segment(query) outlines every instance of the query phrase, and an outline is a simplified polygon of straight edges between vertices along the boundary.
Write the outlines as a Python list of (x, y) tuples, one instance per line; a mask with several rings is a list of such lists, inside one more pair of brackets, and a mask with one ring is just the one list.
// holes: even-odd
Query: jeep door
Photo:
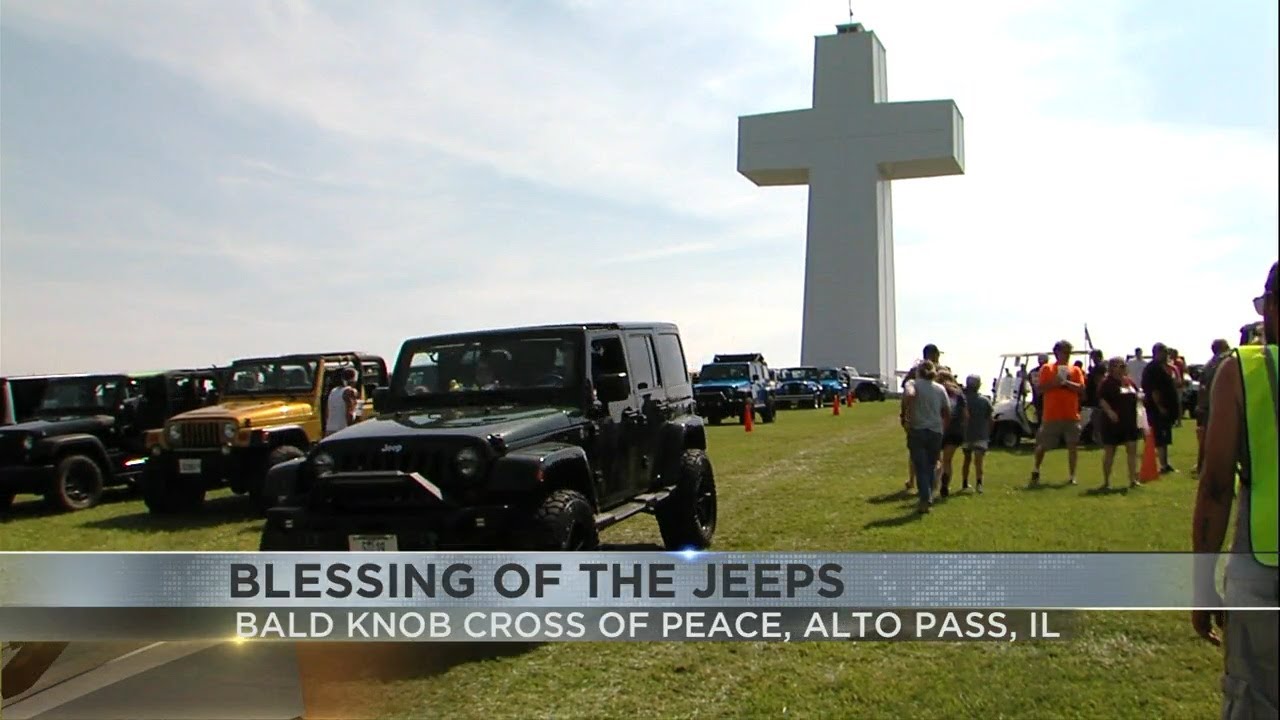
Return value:
[[(638, 406), (632, 392), (627, 397), (606, 403), (601, 416), (595, 419), (596, 436), (586, 449), (593, 466), (599, 473), (596, 479), (598, 500), (601, 508), (611, 507), (630, 496), (630, 477), (638, 464), (639, 445), (636, 441)], [(614, 332), (592, 336), (590, 344), (588, 369), (593, 387), (599, 387), (604, 376), (622, 373), (631, 374), (622, 337)]]
[(658, 380), (658, 368), (651, 333), (647, 331), (629, 331), (626, 338), (628, 361), (631, 371), (631, 381), (636, 413), (629, 425), (636, 444), (636, 450), (633, 456), (633, 470), (629, 489), (633, 491), (645, 490), (651, 487), (657, 464), (661, 431), (667, 411), (667, 397)]

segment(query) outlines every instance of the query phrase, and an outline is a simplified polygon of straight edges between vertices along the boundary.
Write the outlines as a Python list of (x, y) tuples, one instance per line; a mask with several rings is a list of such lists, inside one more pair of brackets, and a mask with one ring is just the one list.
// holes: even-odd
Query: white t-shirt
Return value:
[(1141, 388), (1142, 379), (1142, 375), (1149, 361), (1144, 359), (1132, 359), (1126, 365), (1128, 377)]
[(354, 388), (344, 385), (333, 388), (327, 398), (328, 411), (325, 432), (330, 433), (345, 429), (348, 425), (347, 417), (348, 413), (345, 396), (349, 393), (354, 393)]

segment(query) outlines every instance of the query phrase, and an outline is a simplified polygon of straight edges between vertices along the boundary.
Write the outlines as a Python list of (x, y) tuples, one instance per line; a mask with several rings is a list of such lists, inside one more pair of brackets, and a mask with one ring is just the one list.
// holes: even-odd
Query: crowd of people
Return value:
[[(1102, 448), (1102, 489), (1111, 489), (1116, 456), (1122, 448), (1125, 454), (1125, 480), (1130, 488), (1139, 488), (1139, 444), (1149, 430), (1161, 474), (1177, 473), (1168, 457), (1174, 430), (1187, 410), (1183, 404), (1184, 390), (1189, 379), (1187, 359), (1177, 350), (1157, 341), (1146, 358), (1139, 347), (1131, 355), (1107, 357), (1101, 349), (1090, 348), (1088, 366), (1081, 360), (1073, 360), (1073, 343), (1061, 339), (1050, 354), (1039, 355), (1036, 368), (1020, 370), (1018, 381), (1027, 383), (1031, 413), (1037, 427), (1030, 485), (1040, 484), (1042, 463), (1048, 452), (1065, 446), (1068, 456), (1068, 484), (1076, 486), (1081, 439), (1087, 428), (1094, 443)], [(962, 452), (961, 491), (969, 490), (972, 470), (976, 492), (983, 493), (984, 459), (994, 431), (995, 413), (992, 400), (980, 393), (981, 377), (970, 374), (961, 385), (958, 375), (941, 362), (941, 351), (932, 343), (923, 348), (922, 358), (906, 375), (903, 382), (901, 420), (907, 438), (909, 478), (905, 488), (918, 491), (918, 511), (928, 513), (936, 500), (951, 495), (956, 451)], [(1211, 358), (1203, 365), (1196, 407), (1191, 409), (1197, 425), (1197, 474), (1202, 462), (1203, 427), (1207, 422), (1211, 394), (1207, 391), (1218, 363), (1232, 350), (1225, 338), (1211, 344)]]
[[(1254, 307), (1264, 320), (1241, 329), (1241, 344), (1235, 349), (1223, 338), (1212, 342), (1192, 413), (1196, 422), (1198, 491), (1192, 522), (1192, 546), (1195, 556), (1195, 599), (1190, 621), (1197, 635), (1226, 650), (1222, 682), (1224, 719), (1277, 717), (1277, 636), (1278, 523), (1280, 460), (1280, 406), (1277, 393), (1280, 380), (1280, 281), (1273, 263), (1261, 296), (1254, 298)], [(1149, 431), (1162, 473), (1176, 472), (1167, 458), (1175, 426), (1180, 422), (1187, 365), (1180, 352), (1157, 342), (1146, 359), (1139, 348), (1130, 357), (1106, 355), (1091, 349), (1089, 367), (1071, 360), (1072, 344), (1064, 339), (1055, 345), (1052, 359), (1043, 355), (1035, 372), (1028, 373), (1039, 426), (1031, 482), (1038, 484), (1044, 453), (1065, 443), (1068, 449), (1069, 484), (1075, 484), (1083, 411), (1089, 409), (1094, 439), (1103, 446), (1103, 488), (1110, 486), (1115, 454), (1123, 446), (1129, 486), (1138, 488), (1137, 443)], [(982, 492), (983, 458), (995, 424), (990, 401), (978, 393), (980, 378), (969, 376), (962, 389), (932, 343), (903, 382), (901, 421), (906, 434), (911, 470), (907, 488), (917, 488), (919, 513), (928, 513), (936, 498), (949, 495), (955, 449), (964, 450), (963, 489), (967, 489), (971, 463), (976, 472), (976, 490)], [(1222, 592), (1217, 589), (1217, 562), (1232, 524), (1233, 506), (1235, 524)]]

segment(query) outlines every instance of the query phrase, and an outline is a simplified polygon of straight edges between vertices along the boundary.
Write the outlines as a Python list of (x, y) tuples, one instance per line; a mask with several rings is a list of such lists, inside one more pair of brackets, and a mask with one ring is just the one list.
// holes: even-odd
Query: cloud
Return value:
[[(102, 339), (103, 362), (153, 364), (332, 344), (337, 335), (389, 353), (407, 336), (518, 323), (623, 317), (680, 321), (693, 365), (721, 350), (761, 350), (776, 364), (797, 361), (806, 210), (804, 188), (757, 188), (735, 173), (736, 116), (809, 106), (814, 38), (843, 20), (844, 6), (763, 2), (459, 5), (392, 2), (369, 5), (234, 2), (65, 4), (9, 0), (3, 22), (56, 48), (71, 43), (122, 54), (183, 80), (221, 114), (277, 123), (291, 143), (211, 158), (189, 172), (213, 189), (191, 202), (203, 216), (133, 192), (61, 199), (73, 210), (59, 229), (36, 227), (29, 210), (4, 199), (6, 262), (37, 263), (43, 249), (114, 248), (131, 264), (97, 268), (96, 278), (56, 288), (66, 302), (37, 313), (5, 302), (3, 366), (32, 370), (86, 361), (51, 352), (60, 329)], [(891, 100), (955, 98), (966, 118), (967, 175), (894, 184), (900, 365), (928, 340), (944, 345), (955, 365), (982, 371), (1003, 350), (1044, 346), (1062, 334), (1078, 340), (1085, 320), (1097, 341), (1129, 346), (1160, 337), (1189, 347), (1240, 325), (1242, 269), (1275, 254), (1276, 135), (1153, 118), (1156, 96), (1177, 79), (1154, 77), (1132, 58), (1167, 36), (1133, 30), (1138, 4), (1040, 2), (877, 4), (858, 10), (887, 46)], [(164, 342), (162, 325), (140, 329), (137, 344), (109, 344), (99, 328), (154, 314), (158, 305), (199, 317), (200, 333), (184, 324), (180, 342)], [(132, 278), (141, 291), (104, 308), (96, 328), (72, 298), (119, 296), (121, 278)], [(5, 298), (55, 289), (6, 271)], [(209, 114), (210, 133), (231, 132), (218, 113)], [(174, 179), (175, 189), (195, 194), (195, 179)], [(7, 185), (11, 156), (28, 150), (5, 147)]]

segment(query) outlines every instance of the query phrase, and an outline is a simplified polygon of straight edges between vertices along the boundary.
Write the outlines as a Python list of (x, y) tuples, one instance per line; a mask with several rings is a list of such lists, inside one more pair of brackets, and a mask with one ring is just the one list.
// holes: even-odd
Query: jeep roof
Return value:
[(405, 343), (414, 343), (425, 340), (434, 340), (458, 337), (471, 337), (491, 335), (507, 335), (531, 332), (609, 330), (664, 330), (679, 331), (676, 324), (668, 322), (638, 322), (593, 322), (552, 324), (508, 327), (446, 333), (420, 336), (408, 339)]
[(230, 364), (241, 364), (246, 363), (298, 359), (325, 358), (331, 357), (352, 356), (360, 360), (384, 360), (381, 355), (360, 351), (352, 351), (323, 352), (307, 353), (288, 353), (284, 354), (238, 358)]
[(756, 362), (767, 365), (761, 353), (741, 353), (739, 354), (717, 354), (713, 356), (713, 360), (711, 364), (743, 362)]

